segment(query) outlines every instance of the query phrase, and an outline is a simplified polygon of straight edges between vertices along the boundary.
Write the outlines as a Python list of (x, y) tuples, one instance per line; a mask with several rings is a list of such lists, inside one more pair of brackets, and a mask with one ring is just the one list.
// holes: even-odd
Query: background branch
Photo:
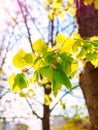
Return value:
[(33, 110), (32, 106), (28, 100), (26, 98), (26, 101), (31, 109), (33, 114), (38, 118), (42, 120), (42, 118)]
[(62, 95), (55, 104), (51, 109), (50, 112), (52, 112), (57, 105), (58, 105), (59, 101), (65, 97), (66, 95), (71, 93), (72, 91), (73, 90), (79, 87), (80, 86), (74, 86), (72, 89), (66, 92), (64, 92), (66, 93)]

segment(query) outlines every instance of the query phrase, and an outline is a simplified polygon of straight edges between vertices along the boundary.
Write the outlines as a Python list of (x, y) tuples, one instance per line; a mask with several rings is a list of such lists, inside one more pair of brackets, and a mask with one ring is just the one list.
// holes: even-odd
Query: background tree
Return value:
[[(96, 69), (93, 64), (92, 66), (92, 62), (87, 62), (84, 68), (84, 70), (80, 75), (80, 85), (83, 92), (88, 109), (89, 114), (90, 118), (91, 125), (90, 129), (93, 130), (97, 130), (98, 128), (98, 90), (97, 92), (98, 88), (98, 70), (97, 66)], [(77, 11), (76, 15), (77, 19), (77, 21), (79, 28), (79, 32), (81, 36), (83, 39), (87, 39), (93, 36), (94, 36), (98, 35), (98, 18), (97, 20), (98, 14), (98, 2), (96, 1), (90, 1), (82, 0), (78, 1), (76, 0), (75, 3), (76, 3)], [(90, 5), (85, 5), (88, 4)], [(97, 49), (96, 52), (97, 54)], [(92, 54), (94, 54), (93, 52)]]

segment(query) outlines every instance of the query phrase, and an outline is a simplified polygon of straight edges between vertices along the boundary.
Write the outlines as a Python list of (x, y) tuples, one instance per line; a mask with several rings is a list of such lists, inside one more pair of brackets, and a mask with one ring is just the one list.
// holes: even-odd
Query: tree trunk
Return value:
[(49, 106), (44, 105), (44, 115), (42, 121), (42, 130), (50, 130), (50, 121), (49, 116), (50, 118), (50, 113)]
[[(84, 96), (87, 106), (89, 114), (90, 120), (90, 130), (98, 130), (98, 68), (94, 68), (94, 67), (89, 61), (84, 68), (84, 70), (80, 75), (80, 86), (83, 92)], [(95, 9), (93, 4), (86, 6), (84, 5), (83, 0), (75, 0), (76, 5), (77, 9), (76, 15), (77, 19), (78, 26), (79, 28), (79, 32), (82, 38), (87, 39), (92, 36), (97, 35), (98, 35), (98, 10)]]
[[(42, 130), (50, 130), (50, 110), (49, 105), (46, 105), (44, 100), (43, 112), (42, 125)], [(48, 95), (49, 96), (51, 92), (51, 89), (50, 88), (46, 88), (46, 86), (44, 86), (44, 94)], [(51, 84), (49, 83), (48, 83), (49, 85)], [(46, 83), (46, 85), (47, 85), (47, 84)]]
[(86, 39), (91, 37), (92, 36), (98, 35), (98, 10), (95, 9), (93, 4), (87, 6), (85, 5), (84, 5), (83, 1), (85, 0), (75, 0), (76, 8), (77, 6), (76, 16), (78, 25), (78, 29), (79, 33), (80, 34), (82, 38)]
[(87, 105), (90, 118), (91, 125), (90, 128), (92, 130), (98, 130), (98, 68), (94, 68), (94, 66), (89, 62), (88, 62), (85, 67), (84, 70), (80, 75), (80, 85), (84, 95), (85, 99)]

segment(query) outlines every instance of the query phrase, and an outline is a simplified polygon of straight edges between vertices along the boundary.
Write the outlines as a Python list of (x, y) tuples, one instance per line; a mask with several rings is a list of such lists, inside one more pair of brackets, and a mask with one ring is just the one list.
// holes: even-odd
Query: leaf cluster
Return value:
[[(72, 85), (70, 81), (71, 77), (75, 75), (75, 73), (78, 69), (78, 61), (81, 60), (82, 62), (83, 63), (90, 62), (96, 67), (98, 67), (98, 37), (93, 37), (87, 40), (83, 40), (78, 36), (80, 35), (75, 34), (71, 37), (68, 37), (63, 34), (64, 33), (59, 33), (56, 38), (56, 45), (52, 47), (51, 48), (47, 46), (47, 44), (41, 39), (38, 40), (32, 44), (32, 49), (33, 47), (34, 52), (30, 53), (28, 53), (24, 51), (21, 49), (19, 51), (13, 58), (13, 63), (15, 67), (20, 68), (21, 72), (17, 74), (14, 74), (9, 77), (9, 83), (10, 87), (13, 92), (16, 92), (28, 87), (30, 83), (36, 83), (40, 86), (44, 86), (44, 87), (48, 86), (49, 89), (50, 87), (55, 96), (57, 95), (63, 84), (67, 89), (71, 89), (72, 87)], [(26, 74), (30, 68), (33, 68), (32, 76), (27, 79)]]
[[(70, 78), (74, 75), (78, 68), (78, 64), (73, 57), (71, 51), (72, 53), (72, 47), (74, 43), (74, 40), (68, 37), (67, 37), (62, 33), (61, 33), (57, 35), (56, 40), (56, 44), (55, 46), (51, 48), (47, 46), (42, 39), (37, 40), (36, 42), (32, 44), (32, 47), (35, 53), (28, 53), (21, 49), (13, 58), (13, 63), (15, 67), (20, 68), (21, 72), (22, 73), (15, 74), (9, 77), (9, 83), (10, 87), (13, 92), (16, 92), (28, 87), (30, 83), (36, 83), (41, 86), (45, 86), (43, 85), (50, 87), (54, 94), (56, 96), (60, 89), (61, 89), (62, 85), (66, 86), (67, 89), (71, 89), (72, 87), (70, 80)], [(34, 71), (32, 72), (33, 76), (32, 76), (27, 79), (26, 77), (26, 73), (29, 69), (27, 68), (33, 68)]]

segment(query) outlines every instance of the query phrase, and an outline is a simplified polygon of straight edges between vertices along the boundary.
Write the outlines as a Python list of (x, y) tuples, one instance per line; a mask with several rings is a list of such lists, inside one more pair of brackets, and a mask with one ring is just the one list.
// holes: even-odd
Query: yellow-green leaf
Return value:
[(25, 66), (25, 62), (23, 58), (25, 55), (26, 54), (25, 51), (24, 52), (21, 48), (20, 50), (13, 58), (13, 63), (15, 67), (19, 68), (23, 68)]
[(29, 89), (28, 91), (28, 95), (32, 97), (36, 94), (35, 93), (33, 89)]
[(44, 95), (45, 105), (49, 106), (51, 102), (50, 96), (46, 94)]
[(92, 4), (93, 0), (84, 0), (84, 4), (87, 5), (88, 5)]
[(71, 53), (73, 44), (74, 44), (75, 40), (71, 38), (67, 38), (67, 40), (65, 41), (60, 49), (61, 52), (64, 52)]
[(58, 15), (59, 18), (64, 18), (64, 12), (62, 11), (63, 12), (59, 12)]
[(71, 70), (70, 75), (74, 75), (75, 73), (78, 69), (78, 63), (72, 63), (71, 66)]
[(37, 71), (35, 71), (33, 75), (29, 80), (30, 83), (33, 83), (38, 82), (39, 75)]
[(52, 79), (53, 73), (53, 69), (48, 65), (45, 66), (39, 69), (39, 73), (46, 77), (50, 82)]
[(9, 85), (12, 92), (17, 92), (23, 89), (23, 88), (27, 88), (28, 86), (28, 82), (24, 74), (22, 73), (20, 73), (16, 75), (15, 74), (11, 75), (8, 80)]
[(98, 0), (95, 0), (94, 3), (95, 10), (96, 9), (98, 9)]
[(26, 53), (23, 58), (24, 62), (25, 60), (25, 65), (30, 66), (34, 65), (33, 64), (33, 63), (35, 56), (33, 53)]
[(59, 33), (56, 37), (56, 42), (59, 44), (63, 44), (66, 39), (67, 38), (65, 34), (61, 33)]
[(59, 9), (62, 5), (62, 0), (55, 0), (52, 5), (52, 8), (58, 8)]
[(19, 95), (20, 97), (24, 97), (25, 98), (29, 96), (25, 93), (23, 92), (22, 92), (20, 92)]
[(93, 67), (98, 67), (98, 58), (91, 60), (91, 63), (95, 66)]
[(76, 40), (72, 46), (72, 50), (74, 54), (78, 54), (79, 53), (79, 49), (81, 46), (81, 42), (82, 44), (81, 40)]
[(81, 39), (81, 37), (79, 33), (74, 33), (73, 32), (72, 37), (77, 39)]
[(37, 40), (34, 44), (33, 42), (33, 47), (34, 51), (38, 53), (39, 54), (44, 54), (47, 50), (47, 45), (42, 41), (44, 40), (41, 39)]
[[(11, 75), (8, 79), (8, 83), (11, 90), (12, 91), (14, 83), (14, 80), (16, 75), (15, 74)], [(16, 91), (20, 90), (19, 86), (18, 88), (17, 86)]]
[(86, 56), (87, 60), (86, 58), (86, 61), (91, 61), (96, 60), (96, 59), (98, 56), (97, 52), (95, 51), (92, 53), (88, 53)]
[(92, 41), (94, 41), (98, 40), (98, 36), (94, 36), (89, 39)]
[(40, 56), (36, 57), (36, 59), (34, 61), (34, 69), (37, 70), (44, 65), (44, 63), (41, 57)]
[(77, 56), (77, 59), (85, 59), (86, 50), (83, 48), (82, 48)]
[(15, 67), (20, 68), (24, 68), (24, 66), (32, 66), (33, 64), (33, 63), (35, 56), (33, 53), (27, 53), (21, 49), (20, 49), (18, 53), (13, 57), (13, 63)]

